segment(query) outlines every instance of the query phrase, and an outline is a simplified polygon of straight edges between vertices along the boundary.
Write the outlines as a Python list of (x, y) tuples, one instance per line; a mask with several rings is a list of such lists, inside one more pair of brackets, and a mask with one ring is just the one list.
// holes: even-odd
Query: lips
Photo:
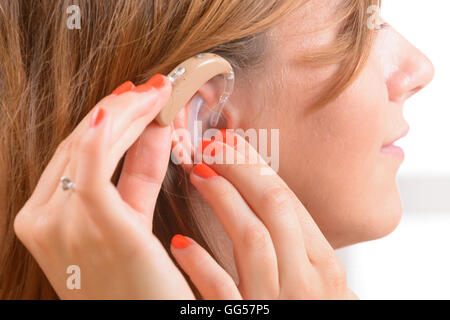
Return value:
[(409, 126), (407, 126), (397, 135), (396, 135), (394, 139), (390, 140), (391, 141), (383, 145), (383, 148), (391, 146), (393, 146), (394, 143), (407, 135), (409, 131)]
[(409, 130), (409, 126), (408, 126), (402, 130), (400, 134), (399, 134), (393, 139), (382, 147), (381, 150), (382, 153), (386, 154), (399, 158), (403, 160), (405, 156), (403, 149), (399, 147), (394, 145), (395, 142), (404, 137), (408, 134)]

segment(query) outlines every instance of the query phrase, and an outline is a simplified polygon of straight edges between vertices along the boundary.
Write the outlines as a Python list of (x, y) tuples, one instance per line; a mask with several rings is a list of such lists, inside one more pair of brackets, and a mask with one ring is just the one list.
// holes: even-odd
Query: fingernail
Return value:
[[(210, 144), (214, 142), (213, 140), (202, 140), (201, 142), (202, 154), (204, 154), (205, 150)], [(215, 148), (213, 148), (213, 150), (211, 152), (211, 156), (215, 156)]]
[(165, 78), (164, 76), (160, 74), (156, 74), (149, 80), (147, 82), (132, 89), (133, 92), (144, 92), (149, 91), (153, 88), (160, 89), (165, 86)]
[(114, 90), (111, 94), (114, 95), (120, 95), (133, 89), (134, 88), (134, 84), (130, 81), (126, 81)]
[[(215, 137), (220, 137), (221, 134), (221, 138), (222, 142), (231, 146), (236, 147), (237, 145), (237, 138), (232, 132), (228, 131), (228, 133), (226, 129), (221, 129), (216, 133)], [(232, 144), (231, 141), (227, 141), (227, 135), (232, 138), (233, 142)]]
[(172, 246), (178, 249), (182, 249), (187, 247), (192, 243), (187, 238), (180, 234), (178, 234), (173, 237), (171, 242)]
[[(223, 144), (217, 143), (213, 146), (212, 146), (207, 150), (206, 150), (210, 144), (214, 143), (216, 141), (214, 140), (202, 140), (198, 147), (199, 148), (201, 148), (201, 152), (203, 156), (207, 156), (211, 157), (220, 156), (221, 152), (225, 152), (226, 148), (225, 143), (221, 142)], [(210, 151), (210, 155), (209, 153), (204, 151)]]
[(90, 123), (89, 127), (91, 128), (96, 126), (100, 123), (104, 116), (104, 111), (102, 107), (97, 106), (93, 112), (90, 122)]
[(193, 170), (193, 173), (200, 177), (204, 179), (208, 179), (218, 175), (215, 171), (205, 164), (204, 163), (200, 163), (195, 166)]

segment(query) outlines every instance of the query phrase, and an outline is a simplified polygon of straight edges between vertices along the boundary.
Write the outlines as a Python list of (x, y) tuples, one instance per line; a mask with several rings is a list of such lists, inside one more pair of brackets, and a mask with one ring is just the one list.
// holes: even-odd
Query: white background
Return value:
[(431, 84), (407, 102), (404, 110), (405, 118), (411, 127), (409, 135), (397, 143), (405, 149), (406, 158), (400, 170), (398, 179), (404, 210), (402, 220), (398, 228), (392, 234), (385, 238), (352, 246), (337, 251), (346, 267), (349, 286), (362, 299), (450, 299), (450, 98), (450, 1), (446, 0), (384, 0), (382, 10), (382, 17), (432, 60), (436, 70), (436, 76)]

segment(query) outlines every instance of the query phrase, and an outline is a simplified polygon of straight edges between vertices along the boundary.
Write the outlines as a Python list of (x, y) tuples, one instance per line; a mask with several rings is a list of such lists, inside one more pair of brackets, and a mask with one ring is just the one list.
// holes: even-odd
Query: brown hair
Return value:
[[(155, 73), (166, 74), (179, 63), (198, 53), (207, 51), (219, 54), (230, 61), (236, 72), (236, 78), (239, 82), (264, 58), (265, 32), (306, 1), (252, 0), (231, 1), (223, 0), (198, 1), (162, 0), (119, 0), (103, 2), (95, 0), (62, 1), (46, 0), (0, 0), (0, 151), (0, 222), (2, 227), (0, 237), (0, 299), (51, 299), (57, 296), (34, 259), (15, 236), (13, 229), (14, 218), (31, 195), (42, 172), (59, 144), (100, 99), (126, 80), (141, 83)], [(365, 26), (365, 11), (369, 5), (378, 4), (375, 0), (345, 0), (342, 18), (347, 21), (333, 49), (327, 48), (327, 54), (315, 54), (309, 62), (341, 63), (342, 71), (322, 101), (333, 99), (355, 78), (367, 55), (370, 33)], [(154, 232), (168, 249), (171, 235), (180, 233), (193, 237), (211, 252), (193, 215), (193, 207), (189, 196), (189, 184), (185, 172), (171, 163), (158, 200), (155, 215)], [(81, 29), (70, 30), (66, 25), (66, 8), (75, 3), (81, 8)], [(111, 180), (116, 184), (121, 170), (120, 164)]]

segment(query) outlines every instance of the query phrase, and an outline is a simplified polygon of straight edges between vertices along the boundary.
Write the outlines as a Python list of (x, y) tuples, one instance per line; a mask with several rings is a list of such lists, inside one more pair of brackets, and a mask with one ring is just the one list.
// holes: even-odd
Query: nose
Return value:
[(405, 101), (410, 97), (428, 85), (434, 77), (435, 71), (433, 64), (428, 57), (415, 47), (404, 39), (403, 38), (402, 48), (398, 51), (397, 64), (398, 62), (397, 71), (392, 74), (388, 80), (387, 83), (389, 90), (389, 97), (391, 101), (401, 103)]

